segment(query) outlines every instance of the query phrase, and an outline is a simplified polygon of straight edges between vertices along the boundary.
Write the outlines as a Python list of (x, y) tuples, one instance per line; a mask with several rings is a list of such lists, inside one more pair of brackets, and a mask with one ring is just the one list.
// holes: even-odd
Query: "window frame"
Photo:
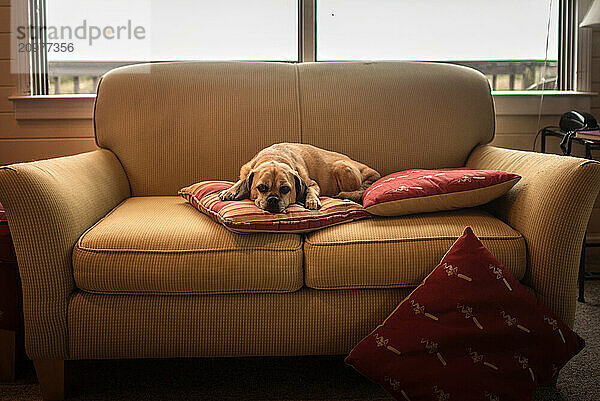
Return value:
[[(553, 91), (493, 91), (494, 96), (509, 96), (513, 98), (518, 95), (529, 95), (533, 97), (548, 96), (557, 96), (566, 95), (565, 99), (573, 99), (573, 95), (590, 96), (596, 95), (590, 92), (591, 88), (592, 34), (591, 28), (578, 28), (577, 22), (582, 19), (592, 0), (556, 0), (559, 7), (559, 59), (558, 63), (559, 75), (557, 79), (560, 89)], [(67, 110), (63, 112), (61, 107), (53, 107), (54, 111), (59, 113), (53, 118), (91, 118), (89, 111), (90, 98), (94, 98), (96, 94), (32, 95), (31, 87), (36, 78), (42, 77), (43, 71), (47, 71), (47, 65), (41, 69), (42, 74), (36, 74), (36, 70), (30, 67), (37, 65), (31, 59), (23, 60), (21, 56), (20, 63), (28, 68), (30, 74), (17, 74), (17, 87), (18, 95), (11, 97), (15, 104), (17, 119), (40, 118), (35, 116), (44, 115), (47, 119), (48, 113), (33, 113), (34, 117), (27, 117), (35, 107), (27, 103), (33, 99), (43, 98), (59, 102), (63, 99), (69, 99), (64, 101), (65, 105), (76, 105), (75, 99), (80, 98), (85, 106), (79, 106), (75, 112)], [(316, 62), (317, 34), (316, 9), (318, 0), (298, 0), (298, 62)], [(27, 12), (21, 8), (14, 20), (23, 25), (29, 25)], [(28, 0), (23, 2), (19, 1), (14, 2), (24, 4), (27, 11), (27, 2), (45, 7), (45, 0)], [(551, 106), (553, 110), (567, 101), (557, 101), (557, 106)], [(523, 114), (538, 114), (532, 110), (525, 110)], [(23, 112), (18, 113), (20, 104)], [(37, 84), (37, 89), (44, 86)], [(569, 44), (568, 48), (565, 47), (565, 42)], [(46, 10), (41, 10), (44, 15)]]

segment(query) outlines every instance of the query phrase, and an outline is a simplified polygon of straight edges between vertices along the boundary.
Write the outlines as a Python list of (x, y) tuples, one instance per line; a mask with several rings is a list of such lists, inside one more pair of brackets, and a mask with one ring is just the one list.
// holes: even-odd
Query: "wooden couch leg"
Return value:
[(42, 396), (45, 401), (53, 401), (64, 400), (66, 391), (65, 362), (64, 360), (33, 360), (41, 390)]

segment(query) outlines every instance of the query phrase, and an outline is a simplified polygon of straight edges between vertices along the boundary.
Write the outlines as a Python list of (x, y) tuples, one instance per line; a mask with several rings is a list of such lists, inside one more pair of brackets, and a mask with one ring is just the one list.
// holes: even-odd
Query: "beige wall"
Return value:
[[(600, 30), (595, 30), (593, 34), (592, 59), (592, 91), (600, 93)], [(600, 242), (600, 195), (596, 202), (590, 221), (588, 228), (588, 234), (593, 241)], [(596, 271), (600, 271), (600, 247), (588, 248), (586, 263)], [(600, 121), (600, 96), (596, 96), (592, 101), (591, 113)], [(594, 156), (598, 161), (600, 158), (599, 151), (596, 152)]]
[[(532, 150), (535, 135), (538, 128), (538, 116), (497, 116), (496, 135), (492, 144), (497, 146), (522, 150)], [(600, 240), (600, 197), (599, 197), (593, 210), (588, 227), (588, 239), (595, 242)], [(585, 259), (589, 269), (596, 271), (600, 271), (600, 248), (589, 248)], [(539, 124), (539, 127), (558, 124), (561, 115), (543, 115)], [(548, 138), (547, 143), (547, 151), (553, 153), (560, 154), (559, 138)], [(595, 116), (600, 119), (600, 97), (596, 97), (593, 102), (591, 113)], [(594, 74), (593, 91), (600, 92), (600, 74)], [(584, 156), (583, 150), (582, 146), (574, 145), (573, 150), (574, 155), (580, 156)], [(598, 52), (599, 57), (594, 57), (593, 63), (600, 68), (600, 52)], [(600, 160), (600, 151), (593, 153), (597, 160)], [(540, 150), (540, 141), (538, 137), (536, 149)], [(598, 41), (594, 42), (600, 45), (600, 36), (598, 36)]]
[[(549, 125), (558, 125), (560, 115), (543, 115), (539, 124), (537, 116), (497, 116), (496, 136), (492, 144), (497, 146), (523, 150), (531, 150), (537, 129)], [(600, 30), (593, 32), (592, 57), (592, 91), (600, 93)], [(600, 243), (600, 196), (596, 202), (588, 227), (588, 240)], [(589, 248), (586, 259), (589, 267), (600, 272), (600, 248)], [(600, 122), (600, 95), (592, 99), (591, 112)], [(549, 138), (547, 144), (547, 151), (560, 154), (557, 138)], [(582, 147), (576, 145), (572, 148), (574, 155), (584, 156)], [(593, 156), (600, 161), (600, 151), (596, 151)], [(540, 150), (540, 142), (538, 138), (536, 149)]]
[(16, 120), (14, 116), (13, 103), (7, 99), (16, 93), (16, 79), (10, 72), (10, 0), (0, 0), (0, 165), (78, 153), (94, 149), (93, 129), (91, 120)]

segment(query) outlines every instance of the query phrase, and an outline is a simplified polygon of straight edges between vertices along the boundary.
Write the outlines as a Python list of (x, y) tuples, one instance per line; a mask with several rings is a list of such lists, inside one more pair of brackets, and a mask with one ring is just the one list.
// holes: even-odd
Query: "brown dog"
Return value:
[(362, 163), (357, 162), (342, 154), (317, 148), (310, 145), (294, 143), (279, 143), (263, 149), (250, 161), (241, 167), (239, 181), (230, 188), (221, 192), (218, 197), (222, 200), (239, 200), (249, 198), (260, 208), (273, 213), (282, 213), (290, 204), (299, 203), (310, 209), (317, 209), (321, 206), (319, 195), (353, 200), (360, 203), (364, 191), (375, 181), (380, 178), (380, 174)]

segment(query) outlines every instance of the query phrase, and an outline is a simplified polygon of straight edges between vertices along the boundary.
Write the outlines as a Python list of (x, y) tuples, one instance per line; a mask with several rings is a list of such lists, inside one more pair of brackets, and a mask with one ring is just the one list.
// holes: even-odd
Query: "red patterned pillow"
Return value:
[(474, 170), (466, 168), (423, 170), (409, 170), (391, 174), (380, 179), (371, 185), (365, 192), (363, 196), (363, 205), (371, 214), (386, 216), (392, 216), (426, 212), (430, 212), (478, 206), (486, 203), (504, 194), (519, 181), (520, 176), (502, 171), (488, 170)]
[(512, 276), (482, 244), (468, 226), (436, 268), (396, 309), (388, 318), (352, 350), (346, 361), (365, 376), (381, 385), (397, 399), (405, 401), (434, 400), (486, 401), (531, 400), (537, 386), (551, 384), (564, 364), (584, 347), (584, 342)]
[(349, 200), (324, 197), (320, 197), (322, 207), (318, 210), (309, 210), (298, 204), (289, 205), (285, 213), (270, 213), (259, 208), (249, 199), (238, 201), (221, 201), (218, 197), (219, 192), (232, 186), (234, 183), (223, 181), (205, 181), (180, 189), (179, 194), (187, 200), (193, 206), (230, 230), (239, 233), (264, 232), (278, 232), (299, 233), (312, 231), (329, 226), (368, 217), (369, 213), (360, 205)]

